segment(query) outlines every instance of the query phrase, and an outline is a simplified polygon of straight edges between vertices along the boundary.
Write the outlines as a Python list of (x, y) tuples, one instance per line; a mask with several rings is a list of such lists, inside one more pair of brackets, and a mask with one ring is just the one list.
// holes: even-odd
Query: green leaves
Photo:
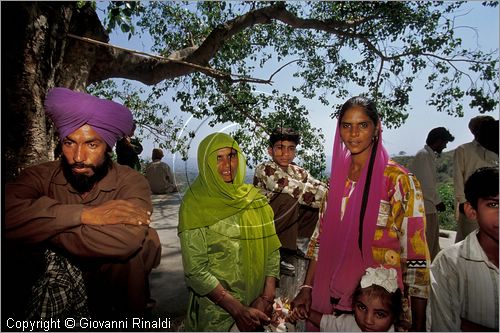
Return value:
[(139, 15), (142, 11), (142, 4), (138, 1), (110, 1), (107, 8), (108, 13), (105, 19), (104, 24), (108, 33), (115, 29), (118, 26), (123, 33), (128, 33), (128, 40), (135, 32), (135, 26), (132, 19), (135, 15)]
[(172, 115), (169, 106), (162, 102), (159, 102), (154, 96), (155, 92), (148, 93), (142, 88), (137, 89), (137, 87), (126, 81), (119, 82), (111, 80), (106, 80), (87, 87), (88, 92), (98, 97), (116, 100), (122, 103), (132, 111), (137, 126), (136, 135), (152, 139), (158, 147), (166, 149), (172, 152), (179, 152), (183, 158), (187, 158), (188, 145), (190, 133), (181, 137), (181, 133), (184, 124), (183, 120), (177, 116)]

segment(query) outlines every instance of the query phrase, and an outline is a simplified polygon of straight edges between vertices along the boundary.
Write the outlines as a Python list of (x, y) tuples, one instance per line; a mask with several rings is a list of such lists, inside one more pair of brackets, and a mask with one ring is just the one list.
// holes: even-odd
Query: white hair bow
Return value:
[(395, 292), (398, 288), (397, 275), (397, 271), (393, 268), (384, 268), (382, 265), (378, 268), (367, 268), (365, 273), (361, 279), (360, 283), (362, 288), (366, 288), (372, 285), (377, 285), (382, 287), (391, 293)]

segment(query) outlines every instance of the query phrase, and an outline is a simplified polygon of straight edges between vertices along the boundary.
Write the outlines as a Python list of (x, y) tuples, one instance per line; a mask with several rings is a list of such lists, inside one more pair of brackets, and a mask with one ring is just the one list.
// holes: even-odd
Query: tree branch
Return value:
[(384, 61), (382, 58), (381, 61), (378, 73), (377, 74), (375, 90), (374, 97), (375, 95), (378, 100), (378, 93), (380, 85), (380, 78), (382, 74), (383, 69)]
[(358, 26), (379, 17), (374, 15), (348, 21), (323, 21), (315, 19), (303, 19), (288, 11), (283, 1), (273, 5), (248, 12), (214, 28), (199, 46), (192, 46), (175, 52), (167, 58), (117, 47), (104, 49), (99, 53), (98, 60), (89, 75), (89, 83), (95, 82), (110, 78), (118, 77), (140, 81), (147, 85), (153, 85), (161, 81), (190, 74), (194, 72), (200, 72), (217, 80), (231, 83), (244, 82), (262, 84), (272, 84), (272, 79), (275, 74), (294, 61), (288, 63), (277, 70), (267, 79), (254, 78), (225, 72), (208, 67), (209, 61), (215, 57), (217, 53), (226, 42), (235, 35), (246, 29), (259, 24), (271, 24), (275, 19), (296, 29), (312, 29), (333, 34), (341, 38), (347, 38), (358, 39), (372, 52), (385, 62), (411, 55), (432, 57), (449, 62), (467, 62), (484, 64), (488, 62), (465, 58), (455, 59), (427, 53), (419, 49), (389, 56), (372, 43), (366, 35), (355, 32)]
[(352, 28), (372, 18), (371, 17), (345, 22), (327, 22), (311, 19), (300, 19), (286, 10), (285, 4), (281, 2), (274, 5), (249, 12), (245, 14), (218, 26), (211, 32), (199, 47), (193, 47), (186, 49), (185, 56), (178, 59), (170, 59), (166, 61), (158, 56), (148, 57), (141, 56), (141, 52), (137, 52), (117, 47), (110, 49), (103, 49), (99, 53), (98, 60), (89, 76), (89, 83), (95, 82), (110, 78), (117, 77), (136, 80), (148, 85), (152, 85), (164, 80), (186, 75), (199, 71), (218, 80), (225, 80), (233, 83), (242, 81), (255, 83), (272, 84), (271, 78), (266, 80), (244, 77), (219, 71), (208, 67), (208, 63), (216, 54), (226, 41), (236, 34), (248, 28), (258, 24), (270, 24), (275, 19), (297, 28), (322, 30), (344, 36), (353, 37), (360, 36), (341, 29)]

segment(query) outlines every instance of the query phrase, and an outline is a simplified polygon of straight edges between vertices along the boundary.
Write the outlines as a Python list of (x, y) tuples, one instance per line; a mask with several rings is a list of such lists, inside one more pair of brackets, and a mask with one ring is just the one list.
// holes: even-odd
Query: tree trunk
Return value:
[(54, 151), (56, 144), (52, 123), (45, 116), (43, 105), (47, 91), (54, 86), (62, 86), (77, 90), (83, 90), (87, 84), (88, 74), (95, 58), (95, 47), (72, 41), (65, 37), (69, 31), (80, 35), (107, 41), (104, 31), (94, 11), (90, 9), (76, 9), (76, 3), (52, 2), (3, 2), (2, 7), (2, 111), (4, 159), (3, 167), (5, 180), (12, 180), (21, 170), (27, 166), (54, 159)]

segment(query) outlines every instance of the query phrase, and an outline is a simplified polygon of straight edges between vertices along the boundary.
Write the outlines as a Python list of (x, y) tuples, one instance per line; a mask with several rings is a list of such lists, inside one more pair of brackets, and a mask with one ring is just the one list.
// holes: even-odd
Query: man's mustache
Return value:
[(69, 166), (73, 169), (78, 168), (90, 168), (94, 169), (95, 167), (95, 165), (91, 164), (86, 164), (82, 162), (76, 162), (72, 164)]

